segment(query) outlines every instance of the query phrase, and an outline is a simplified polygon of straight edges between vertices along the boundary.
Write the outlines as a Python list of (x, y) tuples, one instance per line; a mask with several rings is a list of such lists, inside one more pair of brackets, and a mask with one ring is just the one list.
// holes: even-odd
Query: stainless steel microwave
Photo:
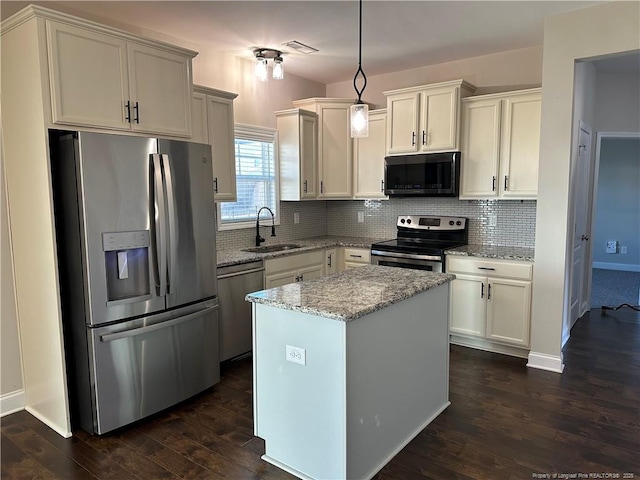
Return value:
[(444, 153), (416, 154), (385, 157), (385, 183), (384, 194), (392, 196), (434, 196), (458, 197), (461, 152), (446, 152)]

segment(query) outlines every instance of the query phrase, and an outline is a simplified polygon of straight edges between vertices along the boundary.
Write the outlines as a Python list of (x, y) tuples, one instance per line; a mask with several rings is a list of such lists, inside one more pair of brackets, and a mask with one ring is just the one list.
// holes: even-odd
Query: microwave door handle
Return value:
[(153, 182), (152, 186), (153, 196), (153, 204), (155, 211), (150, 212), (154, 228), (155, 270), (155, 282), (157, 295), (162, 296), (166, 296), (166, 278), (167, 268), (166, 261), (167, 257), (166, 250), (166, 226), (165, 199), (163, 183), (163, 179), (160, 155), (156, 154), (151, 154), (151, 162), (153, 170)]
[(175, 192), (170, 165), (170, 159), (168, 154), (161, 154), (161, 160), (166, 189), (168, 229), (167, 235), (168, 267), (168, 273), (167, 286), (168, 293), (175, 293), (177, 286), (177, 276), (175, 273), (177, 266), (177, 251), (178, 239)]

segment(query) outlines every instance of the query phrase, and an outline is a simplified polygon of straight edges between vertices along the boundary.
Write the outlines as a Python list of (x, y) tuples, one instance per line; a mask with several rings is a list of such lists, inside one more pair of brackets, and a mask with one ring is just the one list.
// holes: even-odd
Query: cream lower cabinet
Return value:
[(389, 155), (423, 152), (437, 152), (457, 150), (459, 143), (459, 124), (460, 98), (469, 96), (476, 88), (462, 80), (453, 81), (407, 88), (383, 92), (387, 97), (387, 146)]
[(113, 31), (91, 22), (44, 9), (36, 9), (36, 13), (46, 18), (44, 22), (46, 34), (52, 123), (101, 129), (125, 130), (142, 133), (187, 137), (191, 136), (191, 60), (197, 53), (176, 47), (135, 37), (119, 31)]
[(325, 250), (315, 251), (289, 255), (264, 261), (265, 271), (265, 280), (264, 284), (266, 289), (323, 276), (325, 273)]
[(327, 275), (335, 273), (339, 271), (338, 249), (336, 248), (325, 249), (325, 274)]
[(213, 171), (214, 179), (214, 197), (216, 202), (235, 202), (237, 198), (235, 152), (234, 114), (233, 101), (237, 94), (195, 85), (192, 101), (192, 138), (194, 142), (206, 143), (212, 146)]
[(386, 155), (386, 138), (387, 122), (386, 109), (369, 111), (369, 136), (354, 139), (353, 153), (354, 185), (354, 199), (389, 199), (384, 193), (384, 159)]
[(538, 88), (519, 91), (466, 98), (462, 100), (462, 128), (461, 149), (462, 153), (460, 199), (500, 198), (505, 199), (531, 199), (537, 197), (541, 108), (541, 90)]
[(342, 271), (354, 268), (365, 266), (370, 264), (370, 249), (355, 248), (349, 247), (343, 247), (343, 266)]
[(353, 99), (325, 98), (312, 98), (293, 101), (294, 107), (312, 111), (318, 115), (317, 138), (318, 143), (317, 160), (318, 199), (351, 199), (353, 192), (352, 168), (353, 154), (353, 143), (350, 134), (350, 108), (353, 103)]
[(489, 351), (491, 342), (520, 347), (529, 347), (530, 329), (532, 277), (533, 265), (529, 262), (479, 259), (475, 257), (463, 257), (447, 256), (447, 272), (457, 275), (452, 284), (450, 303), (450, 333), (467, 337), (477, 337), (488, 341)]

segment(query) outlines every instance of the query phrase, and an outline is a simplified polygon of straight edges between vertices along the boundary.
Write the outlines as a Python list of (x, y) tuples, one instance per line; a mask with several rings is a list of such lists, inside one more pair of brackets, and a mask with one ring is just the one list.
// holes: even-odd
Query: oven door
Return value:
[(444, 271), (444, 266), (443, 257), (427, 255), (413, 254), (390, 252), (386, 252), (372, 249), (371, 254), (371, 264), (378, 265), (404, 268), (417, 269), (425, 271), (430, 271), (440, 273)]

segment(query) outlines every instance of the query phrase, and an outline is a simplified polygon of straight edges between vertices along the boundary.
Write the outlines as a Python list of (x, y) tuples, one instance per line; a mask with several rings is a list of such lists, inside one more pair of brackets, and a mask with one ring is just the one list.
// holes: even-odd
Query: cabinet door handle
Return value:
[(492, 191), (495, 191), (496, 189), (496, 176), (493, 176), (492, 179)]
[(427, 145), (427, 137), (426, 132), (424, 129), (422, 132), (422, 143), (423, 145)]
[(321, 189), (320, 187), (320, 193), (323, 193), (323, 182), (321, 179), (320, 185)]
[(381, 192), (384, 193), (384, 180), (381, 180)]
[(308, 192), (308, 188), (307, 184), (308, 186), (308, 182), (309, 181), (305, 180), (303, 186), (304, 184), (303, 188), (303, 192), (306, 193)]
[(505, 175), (504, 182), (504, 189), (505, 191), (508, 190), (508, 176)]
[(303, 281), (304, 280), (303, 275), (302, 273), (299, 277), (299, 281)]
[(484, 270), (495, 271), (495, 268), (491, 267), (478, 267), (479, 270)]
[(129, 123), (131, 123), (131, 108), (130, 101), (128, 101), (125, 103), (126, 113), (125, 120)]
[(327, 258), (328, 258), (328, 267), (331, 267), (332, 265), (332, 254), (329, 254)]
[(490, 300), (491, 298), (491, 284), (488, 284), (488, 292), (487, 299)]
[(416, 136), (415, 130), (413, 133), (412, 131), (412, 146), (415, 146), (415, 142)]
[(214, 193), (218, 193), (218, 180), (216, 176), (214, 179)]
[(136, 101), (134, 105), (134, 121), (139, 124), (140, 123), (139, 106), (138, 102)]
[(484, 283), (481, 283), (481, 298), (484, 298)]

